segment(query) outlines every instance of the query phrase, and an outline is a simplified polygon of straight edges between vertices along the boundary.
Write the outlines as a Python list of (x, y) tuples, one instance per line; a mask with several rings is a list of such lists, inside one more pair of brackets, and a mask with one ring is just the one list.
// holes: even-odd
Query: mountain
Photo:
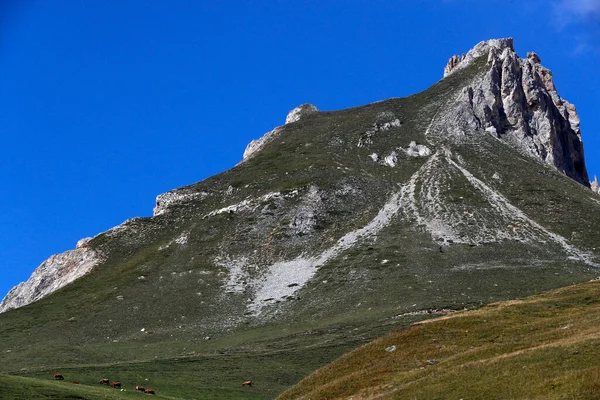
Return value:
[[(108, 372), (127, 383), (145, 379), (171, 397), (238, 398), (272, 398), (323, 364), (364, 343), (409, 322), (589, 280), (598, 277), (600, 198), (590, 190), (576, 108), (558, 95), (550, 74), (535, 53), (519, 59), (509, 38), (481, 42), (464, 56), (454, 56), (445, 69), (445, 77), (428, 89), (410, 97), (396, 98), (345, 110), (324, 112), (307, 103), (289, 113), (286, 123), (250, 144), (238, 166), (198, 183), (158, 195), (153, 217), (135, 218), (79, 244), (76, 250), (46, 260), (28, 281), (11, 291), (2, 303), (0, 319), (0, 372), (42, 379), (57, 368), (93, 385)], [(246, 389), (239, 384), (250, 378), (256, 384)]]

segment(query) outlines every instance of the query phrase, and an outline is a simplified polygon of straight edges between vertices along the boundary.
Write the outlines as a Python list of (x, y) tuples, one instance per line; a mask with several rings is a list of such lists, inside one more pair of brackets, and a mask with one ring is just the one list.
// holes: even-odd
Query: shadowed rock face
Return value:
[[(446, 110), (446, 113), (456, 116), (460, 115), (470, 130), (483, 129), (531, 156), (535, 157), (552, 166), (578, 182), (589, 187), (589, 181), (584, 159), (579, 117), (574, 106), (559, 96), (554, 85), (551, 71), (541, 65), (539, 55), (529, 52), (527, 59), (519, 58), (514, 50), (512, 39), (497, 39), (480, 43), (463, 57), (453, 56), (445, 70), (445, 76), (449, 76), (458, 71), (468, 67), (479, 58), (486, 56), (489, 67), (486, 74), (472, 83), (458, 98), (454, 106)], [(465, 127), (459, 120), (454, 128), (454, 132), (463, 132)]]

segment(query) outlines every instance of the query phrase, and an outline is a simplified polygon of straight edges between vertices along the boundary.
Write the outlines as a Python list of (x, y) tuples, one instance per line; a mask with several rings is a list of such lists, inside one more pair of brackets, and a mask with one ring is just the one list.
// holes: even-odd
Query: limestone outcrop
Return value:
[[(264, 146), (275, 138), (281, 133), (283, 126), (279, 126), (264, 135), (260, 138), (252, 141), (248, 144), (244, 152), (242, 161), (245, 161), (261, 150)], [(290, 111), (287, 116), (285, 121), (285, 125), (296, 122), (309, 115), (320, 112), (314, 105), (306, 103), (299, 106)]]
[(318, 112), (318, 109), (314, 105), (306, 103), (299, 106), (295, 108), (289, 112), (286, 118), (285, 124), (296, 122), (308, 115), (310, 115)]
[(594, 176), (594, 179), (591, 183), (590, 181), (590, 186), (593, 192), (600, 194), (600, 184), (599, 184), (597, 176)]
[(444, 69), (444, 76), (446, 76), (453, 71), (456, 66), (462, 61), (464, 60), (466, 54), (462, 54), (462, 56), (456, 55), (452, 56), (449, 60), (445, 68)]
[(60, 254), (52, 256), (41, 264), (32, 274), (28, 280), (14, 287), (5, 297), (0, 304), (0, 313), (32, 303), (46, 296), (79, 278), (87, 273), (100, 262), (102, 258), (98, 252), (88, 246), (90, 238), (86, 238), (79, 241), (75, 250), (70, 250)]
[(449, 76), (459, 70), (467, 67), (483, 57), (487, 57), (486, 72), (473, 80), (469, 86), (465, 88), (454, 103), (445, 111), (447, 126), (439, 128), (448, 133), (460, 135), (466, 132), (483, 130), (509, 143), (523, 152), (552, 166), (585, 186), (590, 185), (585, 165), (579, 118), (575, 106), (560, 97), (553, 82), (551, 71), (540, 64), (540, 57), (534, 53), (529, 53), (526, 59), (518, 57), (514, 49), (512, 38), (491, 40), (479, 43), (463, 57), (453, 56), (445, 70), (445, 75)]

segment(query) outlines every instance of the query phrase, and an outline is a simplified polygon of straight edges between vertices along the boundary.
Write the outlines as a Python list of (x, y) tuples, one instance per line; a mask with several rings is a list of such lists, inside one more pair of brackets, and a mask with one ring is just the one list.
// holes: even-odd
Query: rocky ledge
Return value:
[(102, 260), (98, 252), (88, 246), (90, 238), (86, 238), (78, 241), (76, 249), (52, 256), (41, 264), (32, 274), (28, 280), (14, 287), (5, 297), (0, 304), (0, 313), (32, 303), (67, 285), (87, 273)]

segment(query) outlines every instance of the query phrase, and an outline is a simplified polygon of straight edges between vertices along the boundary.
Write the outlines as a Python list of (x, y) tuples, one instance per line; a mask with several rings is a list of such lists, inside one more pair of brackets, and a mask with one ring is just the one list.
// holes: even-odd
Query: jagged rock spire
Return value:
[(481, 41), (463, 57), (453, 56), (444, 71), (446, 77), (470, 65), (481, 57), (487, 57), (487, 70), (472, 80), (464, 90), (453, 107), (446, 111), (455, 124), (449, 124), (444, 130), (453, 133), (484, 130), (493, 134), (532, 156), (554, 167), (589, 188), (590, 183), (585, 165), (580, 128), (580, 120), (574, 105), (561, 98), (556, 91), (551, 71), (540, 64), (540, 58), (536, 53), (530, 52), (525, 59), (518, 57), (514, 49), (512, 38)]

